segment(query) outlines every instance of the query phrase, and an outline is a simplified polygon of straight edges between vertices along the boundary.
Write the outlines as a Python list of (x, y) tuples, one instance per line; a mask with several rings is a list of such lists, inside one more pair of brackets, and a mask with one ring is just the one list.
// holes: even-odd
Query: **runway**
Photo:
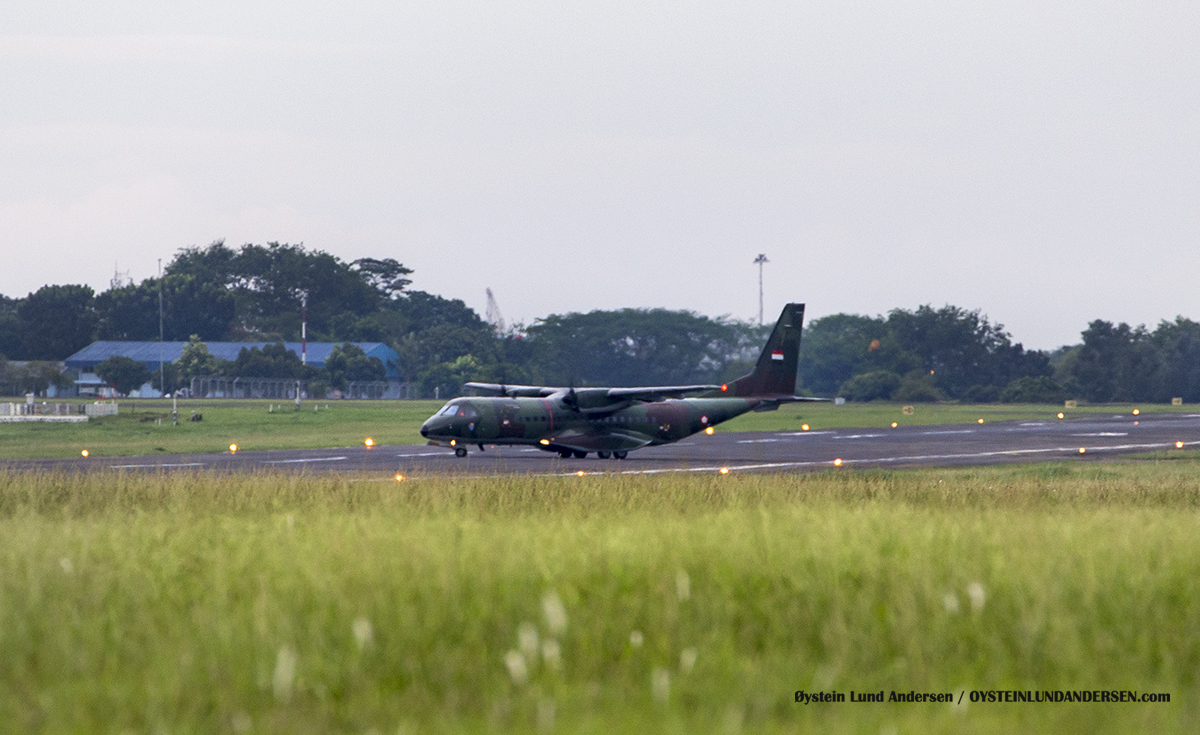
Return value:
[(1111, 459), (1135, 453), (1200, 448), (1200, 414), (1115, 414), (1059, 420), (887, 428), (699, 434), (674, 444), (633, 451), (626, 460), (568, 459), (531, 447), (488, 447), (481, 453), (475, 445), (467, 457), (458, 459), (450, 449), (421, 445), (409, 445), (296, 450), (240, 451), (236, 454), (172, 455), (3, 461), (1, 465), (11, 470), (120, 471), (293, 471), (418, 476), (427, 475), (544, 475), (588, 473), (644, 474), (702, 472), (791, 472), (841, 468), (888, 468), (983, 465), (1059, 460), (1084, 461)]

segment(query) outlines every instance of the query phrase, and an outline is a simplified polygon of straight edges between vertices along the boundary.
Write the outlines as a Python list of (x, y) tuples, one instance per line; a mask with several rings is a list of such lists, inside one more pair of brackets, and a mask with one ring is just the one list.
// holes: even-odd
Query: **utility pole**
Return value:
[(301, 356), (303, 365), (307, 366), (306, 337), (306, 311), (308, 292), (306, 291), (301, 291), (302, 315), (302, 354)]
[(163, 305), (163, 288), (161, 258), (158, 258), (158, 295), (160, 338), (160, 348), (159, 352), (160, 362), (160, 393), (166, 394), (164, 375), (165, 377), (164, 354), (164, 328)]
[(764, 319), (763, 294), (763, 264), (769, 262), (765, 254), (760, 253), (753, 262), (759, 266), (759, 309), (758, 320), (761, 327)]
[[(307, 347), (306, 324), (306, 312), (308, 293), (307, 289), (300, 292), (302, 308), (301, 318), (302, 316), (302, 369), (307, 367)], [(299, 410), (301, 403), (301, 382), (297, 379), (295, 401), (296, 409)]]

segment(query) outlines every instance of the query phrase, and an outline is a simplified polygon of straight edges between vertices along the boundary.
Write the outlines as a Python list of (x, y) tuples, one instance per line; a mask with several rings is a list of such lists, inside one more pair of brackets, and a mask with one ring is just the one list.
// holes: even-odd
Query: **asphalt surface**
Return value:
[(450, 449), (421, 445), (410, 445), (297, 450), (240, 451), (235, 454), (175, 455), (2, 461), (0, 465), (16, 470), (119, 471), (243, 471), (270, 470), (418, 476), (456, 474), (480, 475), (608, 473), (637, 473), (745, 471), (776, 472), (808, 471), (838, 466), (854, 468), (960, 466), (1059, 460), (1087, 461), (1119, 458), (1128, 454), (1177, 449), (1177, 441), (1190, 450), (1200, 447), (1200, 414), (1111, 415), (1041, 421), (864, 429), (699, 434), (674, 444), (632, 451), (626, 460), (602, 460), (592, 455), (585, 459), (560, 459), (557, 454), (527, 447), (489, 447), (482, 453), (473, 445), (467, 458), (457, 458)]

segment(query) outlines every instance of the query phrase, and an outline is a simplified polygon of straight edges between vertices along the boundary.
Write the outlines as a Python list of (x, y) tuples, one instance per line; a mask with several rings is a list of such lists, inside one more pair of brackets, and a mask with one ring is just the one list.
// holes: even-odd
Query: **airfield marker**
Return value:
[(395, 481), (400, 482), (404, 481), (406, 479), (404, 475), (399, 473), (397, 473), (394, 477)]
[(1078, 449), (1078, 453), (1080, 454), (1084, 454), (1086, 451), (1087, 450), (1083, 447), (1081, 447)]
[(728, 467), (722, 467), (719, 469), (719, 473), (723, 475), (727, 475), (731, 472), (730, 471)]
[(980, 424), (984, 424), (985, 422), (986, 421), (982, 418), (979, 418), (977, 423)]

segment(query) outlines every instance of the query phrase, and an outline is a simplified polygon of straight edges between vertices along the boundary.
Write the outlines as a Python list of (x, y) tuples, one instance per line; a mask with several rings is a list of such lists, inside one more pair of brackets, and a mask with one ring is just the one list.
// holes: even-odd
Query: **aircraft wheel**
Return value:
[(580, 459), (586, 458), (587, 452), (577, 450), (573, 452), (574, 457)]
[(625, 459), (627, 455), (627, 451), (614, 451), (612, 456), (616, 459), (621, 460)]
[(569, 450), (563, 450), (559, 452), (559, 456), (564, 459), (572, 458), (572, 452)]
[(611, 453), (607, 451), (597, 451), (597, 457), (601, 459), (610, 459)]
[(455, 450), (455, 456), (461, 458), (467, 456), (467, 451), (465, 447), (457, 447)]

